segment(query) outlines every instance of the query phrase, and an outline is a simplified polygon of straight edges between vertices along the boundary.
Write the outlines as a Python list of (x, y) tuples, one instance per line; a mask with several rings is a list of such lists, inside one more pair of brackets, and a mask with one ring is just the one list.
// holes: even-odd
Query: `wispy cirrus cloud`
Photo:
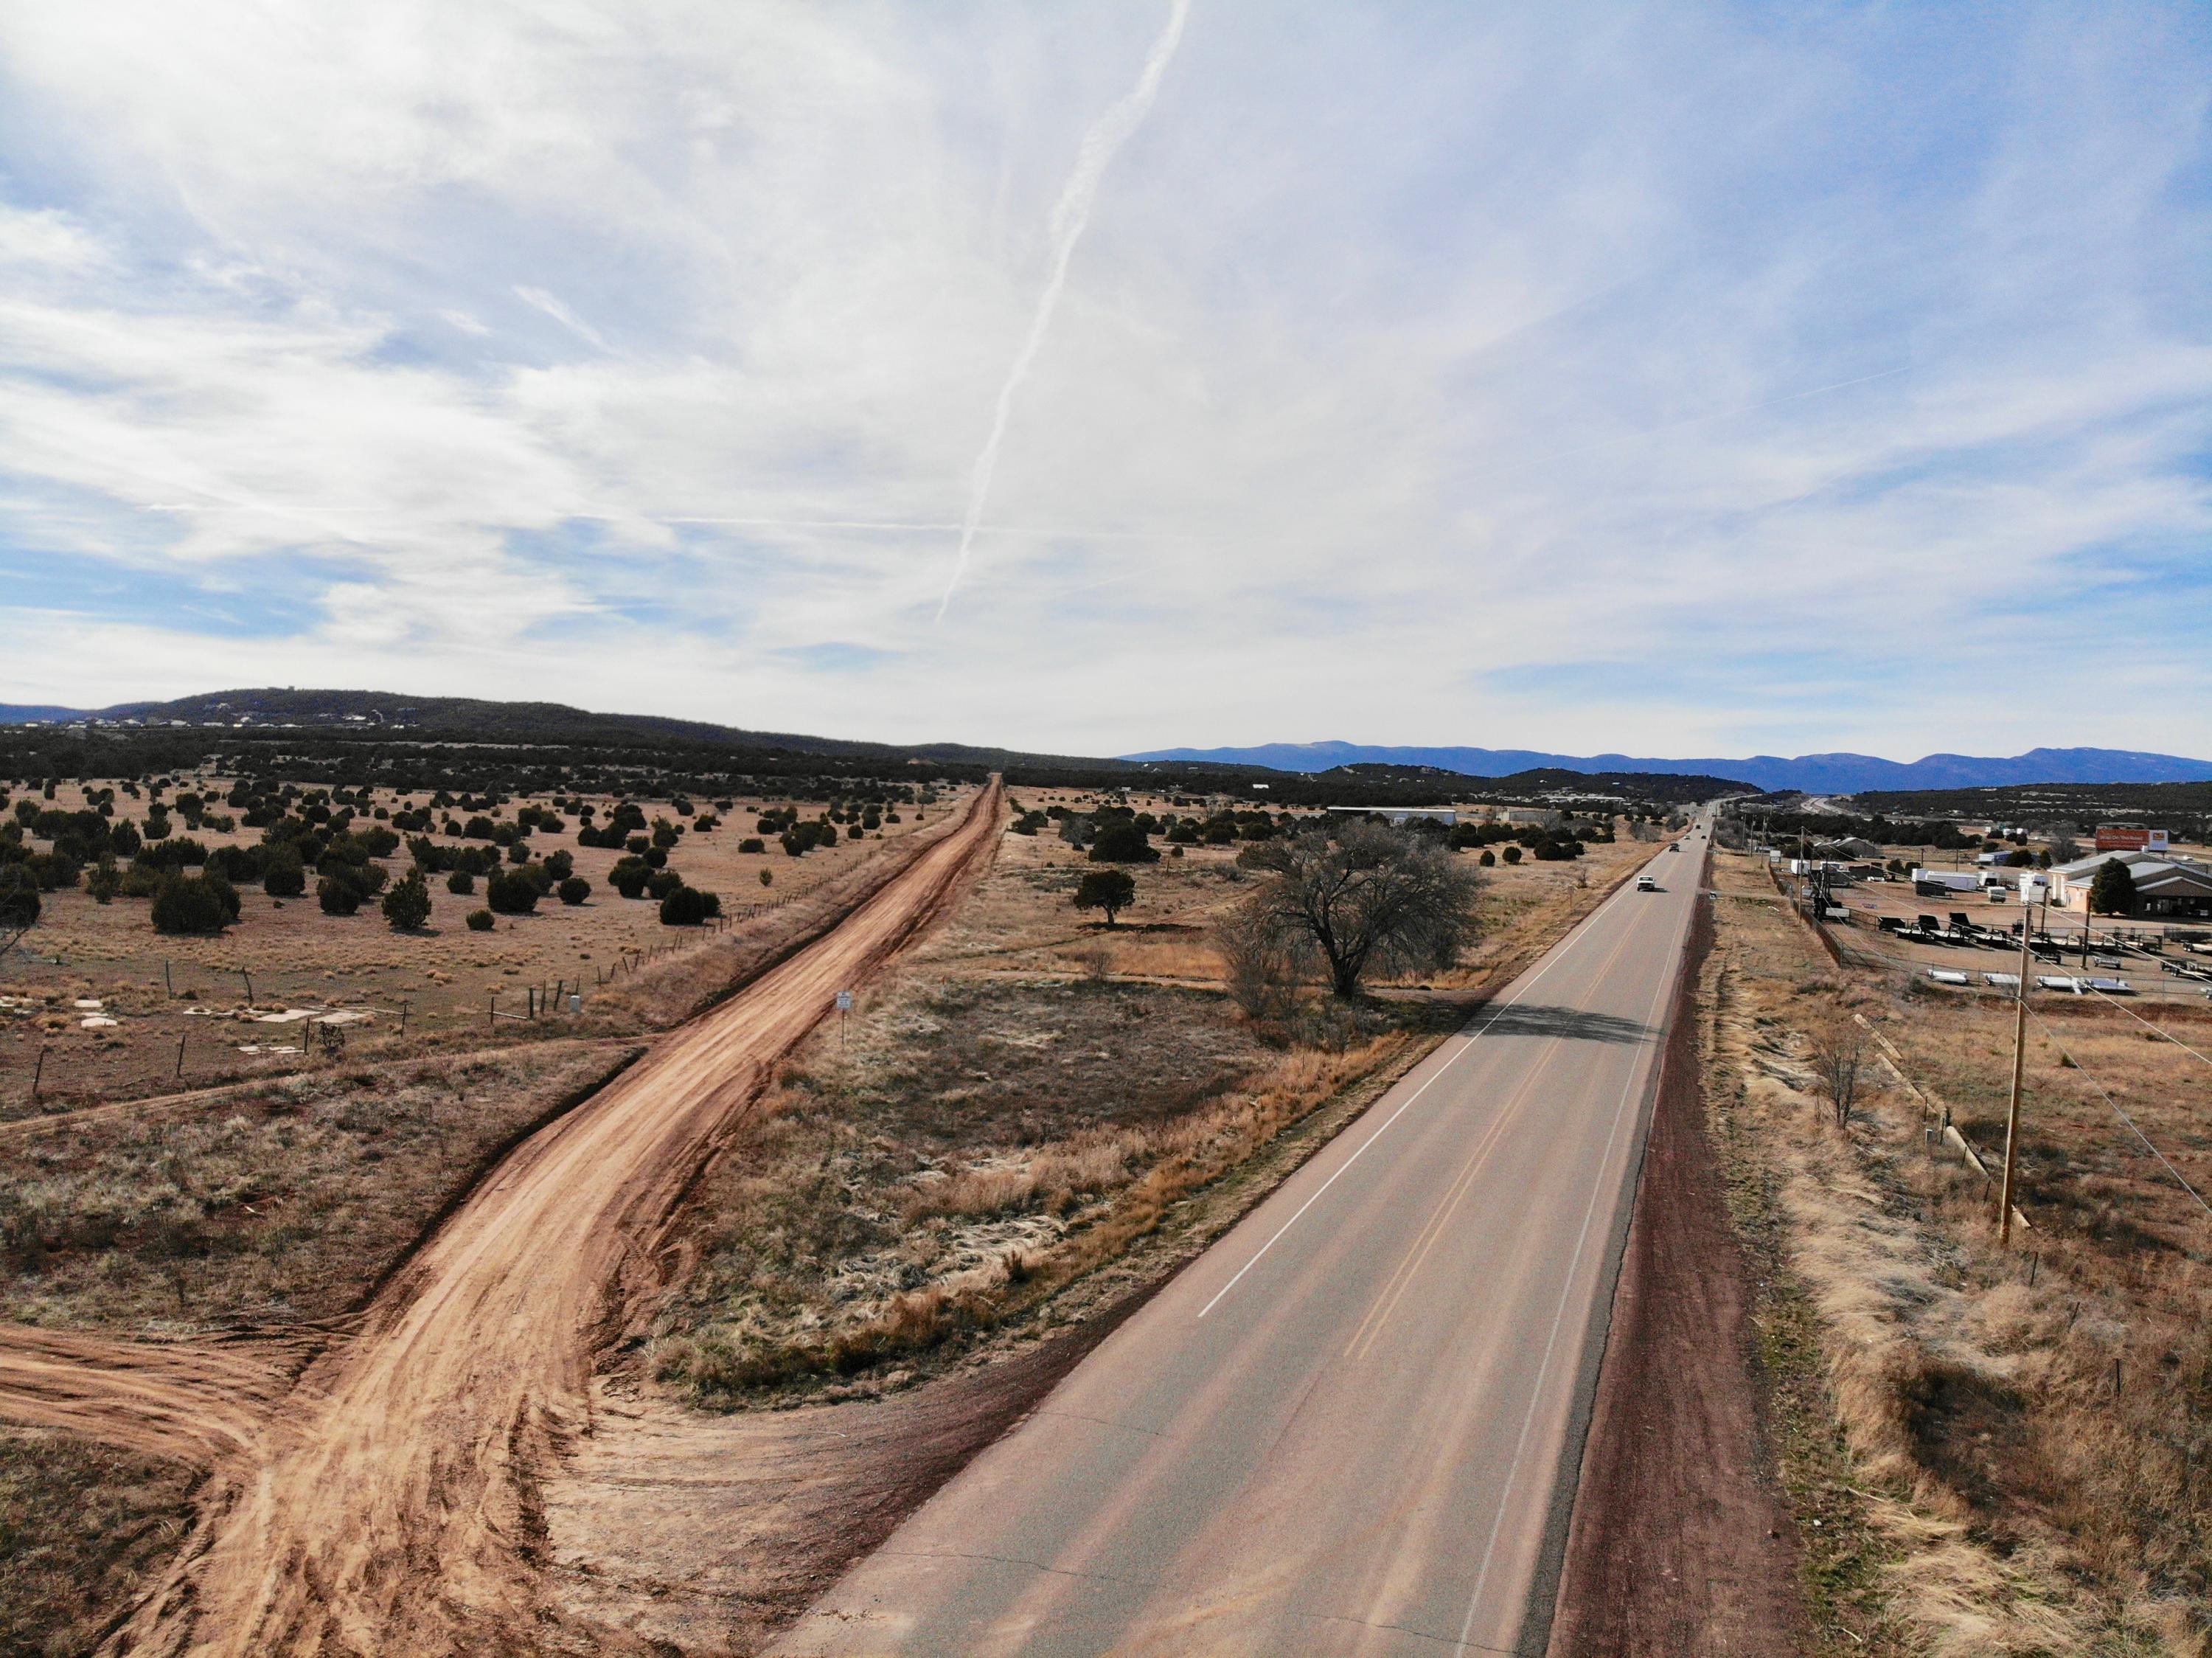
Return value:
[[(2048, 739), (2210, 752), (2212, 296), (2206, 125), (2212, 30), (2201, 12), (1585, 7), (1523, 14), (1196, 2), (1141, 125), (1123, 136), (1002, 433), (957, 605), (933, 626), (1004, 387), (1060, 260), (1053, 215), (1094, 125), (1140, 82), (1169, 8), (1098, 3), (1023, 11), (836, 4), (568, 9), (396, 3), (266, 27), (246, 9), (143, 4), (0, 13), (0, 570), (37, 574), (8, 614), (0, 699), (96, 701), (273, 679), (547, 696), (804, 728), (1097, 749), (1328, 735), (1572, 748), (2014, 747)], [(2109, 697), (2114, 656), (2149, 694)]]

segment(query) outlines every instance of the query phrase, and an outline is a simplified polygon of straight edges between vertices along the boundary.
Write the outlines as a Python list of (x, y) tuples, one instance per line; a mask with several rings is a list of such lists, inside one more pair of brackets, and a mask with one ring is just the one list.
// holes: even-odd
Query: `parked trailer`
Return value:
[(2066, 991), (2079, 995), (2086, 993), (2086, 982), (2075, 977), (2062, 975), (2039, 975), (2036, 981), (2039, 987), (2045, 990)]
[(1928, 969), (1928, 977), (1935, 982), (1954, 985), (1968, 985), (1971, 982), (1970, 974), (1960, 970), (1937, 967)]
[(1984, 972), (1981, 976), (1985, 983), (1993, 987), (2008, 991), (2017, 991), (2021, 981), (2017, 974), (1998, 972)]

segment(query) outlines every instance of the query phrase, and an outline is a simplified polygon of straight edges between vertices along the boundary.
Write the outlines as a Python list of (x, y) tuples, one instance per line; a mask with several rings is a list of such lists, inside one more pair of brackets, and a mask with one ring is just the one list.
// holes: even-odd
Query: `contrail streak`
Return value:
[(1142, 124), (1178, 44), (1188, 14), (1188, 0), (1173, 0), (1170, 20), (1151, 50), (1135, 88), (1102, 113), (1085, 135), (1074, 168), (1054, 207), (1049, 224), (1053, 246), (1050, 273), (1024, 342), (999, 393), (992, 427), (971, 472), (970, 491), (953, 567), (936, 614), (940, 621), (965, 571), (970, 547), (987, 504), (1014, 396), (1029, 373), (1047, 332), (1065, 283), (1072, 255), (1085, 229), (1104, 171), (1119, 149)]

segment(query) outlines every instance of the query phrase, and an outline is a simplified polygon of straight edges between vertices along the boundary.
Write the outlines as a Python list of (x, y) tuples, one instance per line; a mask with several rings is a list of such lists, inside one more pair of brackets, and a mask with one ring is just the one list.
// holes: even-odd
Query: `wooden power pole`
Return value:
[(2023, 1085), (2027, 993), (2030, 971), (2031, 906), (2022, 899), (2021, 945), (2016, 993), (2015, 1045), (2008, 1112), (2001, 1197), (2000, 1225), (2000, 1247), (2010, 1247), (2015, 1182), (2017, 1137)]

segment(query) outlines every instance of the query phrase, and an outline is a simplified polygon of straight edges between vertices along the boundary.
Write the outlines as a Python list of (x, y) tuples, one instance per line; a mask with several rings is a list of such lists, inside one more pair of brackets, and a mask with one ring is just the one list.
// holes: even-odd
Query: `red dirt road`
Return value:
[(945, 911), (996, 843), (1002, 796), (995, 786), (836, 929), (673, 1037), (599, 1095), (521, 1145), (379, 1296), (358, 1335), (315, 1363), (252, 1454), (228, 1463), (201, 1531), (162, 1583), (109, 1643), (111, 1653), (407, 1655), (531, 1650), (549, 1615), (541, 1589), (538, 1484), (568, 1442), (588, 1430), (592, 1363), (640, 1291), (659, 1286), (659, 1255), (671, 1218), (695, 1175), (738, 1123), (773, 1067), (830, 1008), (835, 991), (856, 984)]

